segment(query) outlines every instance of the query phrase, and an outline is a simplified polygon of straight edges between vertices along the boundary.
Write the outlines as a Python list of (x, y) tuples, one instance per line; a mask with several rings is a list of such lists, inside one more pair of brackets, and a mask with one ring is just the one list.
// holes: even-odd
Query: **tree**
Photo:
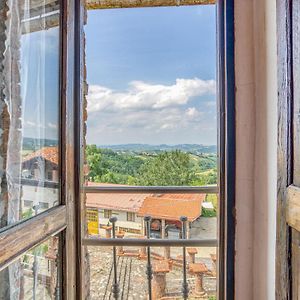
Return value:
[(188, 154), (177, 150), (169, 152), (163, 152), (153, 159), (150, 160), (143, 164), (139, 170), (139, 175), (137, 179), (137, 185), (154, 186), (176, 186), (189, 185), (193, 177), (191, 169), (190, 159)]
[(89, 171), (88, 178), (93, 181), (97, 181), (96, 178), (100, 179), (102, 175), (106, 174), (108, 172), (103, 163), (101, 151), (102, 150), (98, 149), (96, 145), (90, 145), (86, 147), (86, 159), (89, 167)]

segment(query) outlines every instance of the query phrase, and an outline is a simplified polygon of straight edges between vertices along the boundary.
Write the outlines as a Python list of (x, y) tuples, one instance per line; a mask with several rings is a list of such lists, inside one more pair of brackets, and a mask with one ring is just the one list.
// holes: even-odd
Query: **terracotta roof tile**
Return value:
[(27, 155), (23, 160), (23, 162), (27, 162), (35, 158), (41, 157), (49, 161), (54, 164), (58, 165), (58, 148), (56, 147), (43, 147), (41, 149)]
[(197, 219), (201, 214), (201, 205), (205, 198), (205, 194), (164, 194), (157, 197), (147, 197), (144, 201), (141, 207), (138, 212), (138, 215), (144, 216), (146, 215), (150, 215), (154, 218), (170, 220), (180, 220), (180, 216), (186, 216), (189, 221), (193, 221)]
[[(86, 206), (92, 208), (100, 208), (105, 209), (125, 211), (132, 212), (138, 212), (145, 198), (151, 196), (151, 194), (138, 194), (134, 193), (130, 194), (126, 193), (107, 193), (103, 194), (97, 193), (86, 193)], [(87, 186), (125, 186), (123, 185), (101, 183), (88, 182)]]

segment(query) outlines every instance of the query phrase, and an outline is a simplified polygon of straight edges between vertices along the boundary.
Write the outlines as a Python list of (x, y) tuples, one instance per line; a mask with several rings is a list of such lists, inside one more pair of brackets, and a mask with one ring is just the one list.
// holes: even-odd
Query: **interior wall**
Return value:
[(235, 21), (236, 99), (237, 157), (236, 208), (237, 223), (236, 238), (236, 299), (275, 299), (275, 258), (276, 224), (277, 169), (277, 75), (276, 36), (276, 1), (270, 0), (235, 0)]
[(276, 237), (276, 209), (277, 187), (277, 76), (277, 60), (276, 19), (276, 1), (272, 0), (260, 1), (262, 0), (254, 0), (254, 21), (255, 67), (255, 74), (256, 122), (255, 175), (255, 205), (254, 210), (255, 214), (254, 231), (254, 258), (253, 263), (254, 267), (253, 271), (254, 285), (253, 289), (254, 293), (254, 299), (275, 299), (275, 259)]
[(253, 4), (252, 0), (235, 0), (235, 71), (236, 93), (236, 193), (236, 254), (235, 289), (236, 299), (253, 300), (253, 242), (254, 230), (253, 226), (254, 212), (254, 171), (255, 149), (255, 107), (254, 94), (255, 90), (254, 73), (253, 21)]

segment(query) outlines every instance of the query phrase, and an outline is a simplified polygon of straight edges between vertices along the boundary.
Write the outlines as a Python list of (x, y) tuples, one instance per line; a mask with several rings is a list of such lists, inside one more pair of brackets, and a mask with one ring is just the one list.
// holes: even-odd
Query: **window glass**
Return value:
[(88, 180), (97, 183), (149, 186), (200, 186), (217, 184), (217, 119), (216, 84), (216, 30), (214, 5), (202, 6), (107, 10), (90, 10), (86, 29), (87, 43), (87, 72), (89, 88), (87, 100), (88, 104), (87, 135), (87, 160), (89, 167)]
[[(86, 33), (87, 51), (87, 70), (89, 89), (87, 99), (88, 110), (86, 159), (87, 163), (86, 200), (88, 234), (94, 238), (112, 238), (114, 227), (116, 239), (124, 239), (124, 247), (117, 246), (117, 273), (121, 299), (146, 299), (148, 292), (146, 247), (129, 247), (125, 239), (144, 239), (148, 236), (152, 239), (200, 239), (204, 242), (201, 247), (186, 247), (186, 253), (188, 257), (187, 274), (190, 299), (216, 299), (217, 289), (217, 212), (218, 208), (217, 189), (218, 160), (217, 145), (216, 56), (216, 29), (214, 4), (201, 6), (100, 10), (89, 11)], [(154, 273), (152, 281), (153, 299), (182, 299), (183, 262), (183, 248), (151, 247), (151, 262)], [(91, 297), (112, 298), (113, 274), (112, 247), (89, 247), (90, 255)], [(146, 188), (153, 186), (210, 186), (210, 189), (199, 189), (197, 193), (188, 191), (184, 193), (176, 189), (155, 191)], [(143, 186), (143, 193), (120, 191), (131, 186)], [(111, 215), (117, 218), (115, 226), (108, 221)], [(182, 215), (187, 218), (186, 231), (181, 221)], [(148, 225), (145, 216), (152, 218)]]
[(0, 272), (0, 299), (6, 300), (17, 299), (22, 299), (26, 300), (37, 299), (41, 300), (60, 299), (60, 277), (58, 273), (58, 269), (59, 237), (51, 237), (50, 239), (27, 252), (19, 259), (1, 271)]
[(17, 222), (22, 219), (35, 215), (59, 203), (59, 193), (52, 193), (59, 188), (59, 157), (58, 153), (59, 133), (59, 49), (60, 31), (59, 27), (60, 13), (60, 1), (54, 0), (47, 1), (7, 0), (1, 19), (0, 48), (1, 53), (0, 60), (1, 71), (0, 108), (1, 119), (0, 130), (1, 134), (0, 143), (0, 228)]

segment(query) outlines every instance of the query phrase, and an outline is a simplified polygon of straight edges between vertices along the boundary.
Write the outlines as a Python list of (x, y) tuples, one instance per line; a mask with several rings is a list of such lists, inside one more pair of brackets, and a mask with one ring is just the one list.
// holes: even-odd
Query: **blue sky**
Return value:
[(46, 31), (40, 31), (22, 35), (21, 42), (21, 66), (20, 70), (21, 76), (21, 89), (22, 109), (23, 131), (23, 136), (27, 137), (44, 139), (44, 138), (58, 140), (59, 102), (59, 30), (57, 26)]
[(89, 88), (88, 103), (88, 127), (87, 142), (101, 145), (127, 143), (171, 144), (186, 143), (216, 144), (217, 134), (215, 79), (216, 75), (216, 41), (215, 6), (195, 6), (193, 7), (179, 7), (105, 10), (93, 10), (88, 12), (88, 22), (85, 28), (87, 45), (87, 67)]

